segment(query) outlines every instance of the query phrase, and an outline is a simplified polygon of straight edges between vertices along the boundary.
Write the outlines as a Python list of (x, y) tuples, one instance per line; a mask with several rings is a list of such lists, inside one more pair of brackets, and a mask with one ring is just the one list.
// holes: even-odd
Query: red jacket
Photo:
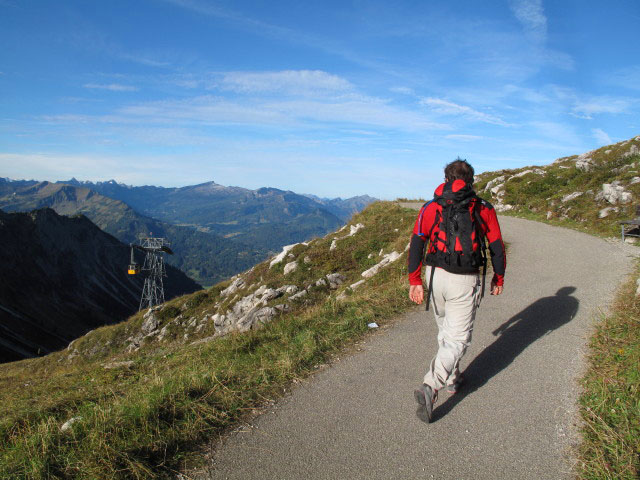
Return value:
[[(441, 241), (444, 234), (440, 232), (439, 225), (435, 224), (438, 211), (442, 212), (442, 208), (438, 202), (431, 201), (424, 205), (420, 212), (416, 221), (410, 245), (409, 258), (409, 280), (411, 285), (422, 285), (421, 269), (425, 246), (429, 240), (429, 252), (435, 252), (436, 242)], [(501, 234), (500, 228), (494, 208), (490, 203), (476, 197), (470, 204), (470, 215), (476, 202), (480, 202), (478, 209), (482, 221), (480, 225), (488, 244), (494, 272), (493, 281), (498, 285), (503, 285), (506, 266), (506, 258), (504, 245)], [(460, 180), (455, 180), (450, 187), (453, 192), (471, 192), (471, 186)], [(434, 192), (435, 199), (442, 196), (445, 184), (441, 184)]]

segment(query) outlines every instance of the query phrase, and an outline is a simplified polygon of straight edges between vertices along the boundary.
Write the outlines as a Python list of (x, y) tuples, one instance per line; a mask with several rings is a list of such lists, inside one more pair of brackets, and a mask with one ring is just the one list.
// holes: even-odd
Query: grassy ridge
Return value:
[(591, 340), (588, 372), (583, 380), (584, 391), (580, 400), (583, 423), (583, 441), (580, 451), (579, 474), (581, 479), (637, 479), (640, 473), (640, 299), (636, 294), (636, 279), (640, 278), (640, 264), (638, 264), (634, 276), (620, 289), (615, 302), (612, 314), (602, 320)]
[[(351, 237), (339, 240), (337, 249), (329, 251), (332, 235), (295, 248), (292, 255), (309, 257), (312, 262), (285, 278), (282, 264), (270, 268), (266, 261), (247, 274), (246, 293), (256, 288), (257, 282), (268, 285), (291, 284), (306, 285), (324, 274), (339, 270), (348, 280), (337, 292), (313, 288), (303, 303), (260, 329), (241, 334), (233, 334), (197, 345), (189, 342), (212, 335), (213, 324), (196, 333), (185, 326), (170, 332), (165, 341), (144, 343), (138, 352), (123, 352), (124, 340), (139, 328), (142, 321), (140, 313), (123, 324), (101, 328), (72, 344), (78, 355), (70, 359), (69, 350), (44, 357), (5, 365), (0, 369), (0, 478), (163, 478), (184, 466), (194, 449), (276, 395), (295, 379), (307, 375), (346, 345), (365, 335), (372, 320), (382, 325), (386, 319), (411, 307), (406, 294), (406, 253), (354, 292), (345, 286), (361, 278), (360, 273), (379, 261), (378, 250), (402, 252), (408, 242), (416, 212), (380, 201), (354, 217), (352, 223), (363, 222), (366, 228)], [(205, 291), (170, 301), (158, 315), (165, 325), (182, 315), (187, 319), (228, 309), (230, 301), (219, 297), (224, 283)], [(104, 363), (131, 360), (131, 365), (105, 370)], [(60, 427), (66, 420), (80, 417), (65, 434)], [(337, 295), (344, 292), (347, 299), (338, 302)]]
[[(588, 157), (591, 161), (588, 169), (576, 167), (577, 156), (562, 158), (549, 165), (483, 173), (477, 176), (475, 187), (479, 195), (491, 201), (500, 209), (500, 205), (509, 205), (514, 208), (501, 213), (568, 227), (600, 236), (620, 236), (619, 221), (634, 218), (636, 214), (636, 206), (640, 198), (640, 155), (634, 153), (640, 146), (640, 136), (614, 145), (606, 146), (589, 153)], [(616, 182), (632, 195), (632, 200), (625, 203), (618, 202), (613, 204), (600, 196), (603, 184), (610, 184)], [(503, 186), (494, 192), (486, 188), (489, 182), (504, 176), (504, 181), (496, 182)], [(567, 195), (581, 193), (575, 198), (567, 199)], [(610, 208), (602, 218), (601, 213), (606, 208)]]

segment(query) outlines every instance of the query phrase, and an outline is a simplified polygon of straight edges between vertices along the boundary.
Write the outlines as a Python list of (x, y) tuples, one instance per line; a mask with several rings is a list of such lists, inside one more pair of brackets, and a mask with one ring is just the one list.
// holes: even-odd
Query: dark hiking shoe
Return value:
[(424, 383), (420, 388), (414, 391), (414, 397), (419, 406), (416, 413), (419, 419), (426, 423), (430, 423), (432, 418), (433, 406), (438, 391), (434, 392), (430, 386)]

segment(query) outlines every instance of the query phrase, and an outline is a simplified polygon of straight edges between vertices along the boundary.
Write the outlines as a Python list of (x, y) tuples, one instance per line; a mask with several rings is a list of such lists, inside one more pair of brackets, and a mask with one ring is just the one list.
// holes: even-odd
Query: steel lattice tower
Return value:
[(148, 272), (145, 279), (139, 310), (152, 307), (164, 303), (164, 299), (163, 278), (167, 276), (162, 252), (172, 253), (169, 247), (170, 243), (163, 238), (145, 238), (143, 242), (141, 250), (145, 251), (146, 254), (142, 270)]

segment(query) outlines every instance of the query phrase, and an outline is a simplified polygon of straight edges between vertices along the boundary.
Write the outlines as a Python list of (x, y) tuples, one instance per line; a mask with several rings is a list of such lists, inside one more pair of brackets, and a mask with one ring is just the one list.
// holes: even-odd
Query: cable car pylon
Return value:
[[(145, 279), (139, 307), (139, 310), (150, 308), (165, 302), (164, 295), (163, 278), (167, 277), (166, 270), (162, 253), (173, 254), (173, 251), (169, 248), (170, 244), (165, 238), (149, 237), (144, 239), (141, 245), (131, 243), (131, 256), (128, 270), (128, 274), (133, 275), (143, 272), (147, 273)], [(135, 249), (145, 252), (145, 258), (142, 268), (136, 263), (134, 253)]]

